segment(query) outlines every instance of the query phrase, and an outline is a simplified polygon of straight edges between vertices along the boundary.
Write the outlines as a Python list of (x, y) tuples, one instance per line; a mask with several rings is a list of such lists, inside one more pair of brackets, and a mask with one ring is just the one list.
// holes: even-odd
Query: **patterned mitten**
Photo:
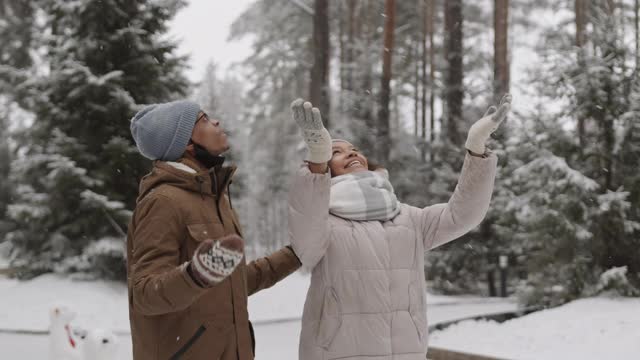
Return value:
[(321, 114), (318, 108), (313, 107), (310, 102), (305, 102), (301, 99), (297, 99), (291, 105), (294, 119), (302, 131), (303, 137), (309, 151), (307, 160), (312, 163), (320, 164), (328, 162), (332, 156), (332, 149), (331, 136), (323, 124)]
[(190, 263), (190, 272), (197, 283), (204, 287), (211, 287), (222, 281), (234, 271), (236, 267), (243, 260), (243, 240), (237, 235), (230, 235), (216, 240), (206, 240), (201, 243), (196, 250)]

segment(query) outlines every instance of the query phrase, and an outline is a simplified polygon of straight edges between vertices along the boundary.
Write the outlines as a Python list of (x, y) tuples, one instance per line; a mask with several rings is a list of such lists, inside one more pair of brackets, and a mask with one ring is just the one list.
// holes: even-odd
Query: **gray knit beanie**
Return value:
[(141, 154), (147, 158), (153, 160), (175, 161), (181, 158), (190, 140), (200, 107), (197, 103), (183, 100), (160, 104), (149, 105), (140, 111), (132, 118), (130, 127), (133, 138)]

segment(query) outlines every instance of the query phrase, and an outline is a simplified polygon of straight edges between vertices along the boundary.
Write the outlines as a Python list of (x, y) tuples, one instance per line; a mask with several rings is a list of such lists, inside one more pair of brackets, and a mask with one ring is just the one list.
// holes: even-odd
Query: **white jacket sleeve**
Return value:
[(305, 164), (297, 171), (292, 180), (289, 193), (288, 208), (288, 229), (290, 243), (301, 262), (306, 268), (313, 268), (323, 257), (329, 242), (329, 204), (331, 180), (330, 173), (322, 174), (313, 174)]
[(467, 154), (464, 163), (457, 186), (448, 203), (436, 204), (420, 210), (419, 227), (422, 232), (425, 251), (438, 247), (465, 234), (480, 224), (487, 213), (492, 195), (497, 165), (497, 157), (493, 154), (486, 158), (477, 157)]

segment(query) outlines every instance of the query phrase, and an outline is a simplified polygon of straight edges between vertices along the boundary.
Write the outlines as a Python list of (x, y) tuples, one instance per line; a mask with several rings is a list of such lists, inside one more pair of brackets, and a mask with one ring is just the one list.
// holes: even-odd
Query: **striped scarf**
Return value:
[(346, 219), (358, 221), (386, 221), (394, 218), (400, 211), (399, 203), (396, 197), (392, 186), (388, 179), (388, 173), (385, 169), (383, 172), (379, 171), (364, 171), (332, 177), (331, 182), (329, 212), (334, 215)]

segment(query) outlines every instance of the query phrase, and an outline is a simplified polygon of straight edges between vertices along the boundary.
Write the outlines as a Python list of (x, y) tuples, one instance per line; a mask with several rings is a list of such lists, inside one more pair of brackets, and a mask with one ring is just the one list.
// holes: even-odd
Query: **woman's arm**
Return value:
[(497, 161), (497, 157), (489, 153), (485, 145), (490, 136), (499, 126), (506, 117), (511, 107), (511, 95), (507, 94), (502, 98), (499, 107), (491, 106), (482, 118), (473, 124), (470, 129), (465, 146), (468, 152), (465, 159), (458, 183), (454, 192), (448, 203), (430, 206), (420, 211), (419, 222), (423, 237), (425, 250), (429, 250), (461, 236), (477, 226), (484, 218), (488, 210), (495, 180)]
[(303, 265), (308, 268), (313, 268), (323, 257), (329, 244), (329, 199), (331, 180), (329, 173), (320, 174), (312, 173), (308, 166), (302, 166), (293, 177), (289, 193), (288, 225), (289, 229), (289, 239), (293, 249)]
[(331, 158), (331, 137), (322, 122), (320, 111), (301, 99), (297, 99), (291, 105), (294, 120), (300, 128), (308, 150), (307, 165), (302, 167), (295, 175), (291, 184), (289, 195), (289, 212), (288, 219), (290, 244), (304, 266), (311, 268), (315, 266), (323, 256), (328, 246), (329, 236), (328, 232), (329, 198), (331, 179), (328, 169), (328, 162)]
[(433, 205), (420, 210), (419, 215), (419, 227), (422, 232), (425, 251), (429, 250), (455, 239), (463, 235), (477, 226), (484, 218), (488, 210), (492, 194), (496, 171), (497, 159), (496, 155), (489, 155), (485, 158), (467, 154), (465, 160), (459, 181), (453, 194), (447, 203)]

